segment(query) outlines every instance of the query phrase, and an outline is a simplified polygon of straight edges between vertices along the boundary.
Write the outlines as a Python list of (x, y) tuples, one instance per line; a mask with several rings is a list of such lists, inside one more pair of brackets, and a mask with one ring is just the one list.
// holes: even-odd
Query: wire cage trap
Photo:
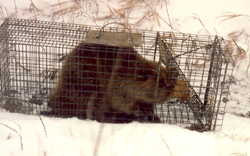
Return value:
[(112, 23), (102, 27), (20, 19), (7, 19), (0, 28), (0, 107), (10, 112), (29, 114), (41, 114), (51, 116), (89, 118), (102, 122), (125, 123), (133, 121), (175, 124), (197, 130), (214, 130), (222, 125), (230, 84), (229, 80), (233, 69), (231, 56), (223, 38), (216, 36), (197, 35), (177, 33), (127, 29), (125, 25)]

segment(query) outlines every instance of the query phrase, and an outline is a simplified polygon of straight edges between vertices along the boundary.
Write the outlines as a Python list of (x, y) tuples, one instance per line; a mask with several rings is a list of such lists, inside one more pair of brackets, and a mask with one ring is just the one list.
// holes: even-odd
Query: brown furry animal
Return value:
[(187, 86), (185, 81), (183, 80), (176, 80), (176, 83), (174, 87), (173, 92), (170, 96), (170, 98), (176, 98), (180, 100), (180, 102), (188, 101), (190, 97), (190, 90), (188, 86)]
[(157, 89), (157, 80), (159, 63), (151, 61), (144, 58), (140, 55), (131, 47), (120, 47), (97, 44), (91, 44), (81, 43), (69, 54), (64, 62), (56, 88), (49, 98), (48, 106), (52, 108), (52, 112), (44, 112), (43, 114), (69, 117), (74, 116), (82, 118), (86, 118), (95, 119), (100, 122), (106, 122), (117, 123), (130, 122), (136, 120), (143, 120), (155, 122), (159, 122), (160, 119), (154, 114), (154, 103), (161, 103), (167, 100), (173, 91), (175, 83), (179, 73), (173, 68), (165, 68), (161, 66), (159, 77), (158, 90)]

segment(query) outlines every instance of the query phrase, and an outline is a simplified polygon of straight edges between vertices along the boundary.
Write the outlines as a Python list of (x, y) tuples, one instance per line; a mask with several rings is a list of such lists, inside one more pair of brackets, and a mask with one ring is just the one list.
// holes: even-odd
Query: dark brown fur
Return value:
[(172, 68), (168, 69), (161, 66), (158, 88), (157, 94), (156, 95), (158, 68), (159, 66), (157, 62), (150, 61), (144, 58), (140, 55), (131, 47), (119, 47), (96, 44), (87, 44), (83, 43), (78, 46), (69, 54), (64, 62), (56, 88), (49, 98), (48, 106), (52, 108), (51, 114), (68, 117), (75, 116), (82, 118), (90, 118), (102, 122), (112, 122), (110, 123), (123, 122), (144, 119), (158, 122), (160, 118), (153, 114), (153, 109), (154, 103), (161, 103), (167, 100), (172, 92), (179, 72)]

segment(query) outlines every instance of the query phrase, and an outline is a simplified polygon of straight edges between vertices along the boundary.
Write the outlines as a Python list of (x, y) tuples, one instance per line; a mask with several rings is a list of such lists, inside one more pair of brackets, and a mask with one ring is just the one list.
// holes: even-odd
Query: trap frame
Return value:
[[(170, 99), (159, 105), (155, 106), (154, 113), (160, 117), (162, 123), (176, 124), (183, 127), (188, 127), (191, 129), (214, 130), (222, 126), (230, 83), (230, 78), (233, 68), (231, 55), (223, 38), (216, 36), (198, 35), (167, 32), (161, 32), (142, 30), (136, 30), (130, 29), (128, 34), (132, 39), (131, 34), (137, 33), (141, 34), (139, 43), (140, 45), (133, 45), (133, 48), (144, 57), (150, 60), (154, 60), (166, 66), (175, 66), (180, 74), (178, 78), (184, 81), (189, 88), (191, 98), (182, 103), (174, 98)], [(115, 26), (113, 25), (103, 27), (61, 23), (21, 19), (10, 19), (4, 21), (0, 28), (0, 107), (10, 112), (29, 114), (38, 114), (42, 111), (48, 111), (49, 109), (47, 105), (48, 99), (55, 88), (61, 68), (66, 56), (80, 43), (86, 40), (86, 35), (90, 30), (118, 33), (126, 31), (126, 27)]]

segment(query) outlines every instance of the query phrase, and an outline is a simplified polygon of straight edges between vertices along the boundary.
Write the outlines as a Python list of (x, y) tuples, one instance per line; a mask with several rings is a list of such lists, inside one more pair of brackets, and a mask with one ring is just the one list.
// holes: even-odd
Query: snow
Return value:
[[(249, 145), (250, 147), (250, 121), (249, 119), (226, 114), (223, 128), (219, 131), (213, 132), (206, 132), (200, 133), (195, 131), (191, 131), (174, 125), (152, 124), (143, 124), (135, 122), (128, 124), (102, 124), (95, 121), (78, 120), (77, 118), (66, 119), (56, 118), (42, 117), (42, 123), (38, 116), (21, 115), (13, 113), (13, 114), (3, 112), (0, 115), (0, 123), (3, 123), (16, 130), (18, 134), (5, 126), (1, 126), (0, 143), (0, 147), (2, 155), (16, 155), (20, 156), (33, 155), (108, 155), (117, 155), (121, 156), (132, 155), (140, 155), (144, 156), (151, 155), (171, 155), (171, 153), (176, 156), (189, 155), (229, 155), (235, 153), (240, 153), (244, 154), (250, 152)], [(18, 133), (22, 137), (23, 147), (21, 151), (21, 145)]]
[[(30, 155), (34, 156), (69, 155), (75, 156), (82, 155), (90, 156), (105, 155), (125, 155), (141, 155), (145, 156), (150, 155), (198, 156), (202, 155), (206, 156), (223, 155), (250, 155), (250, 80), (249, 76), (250, 72), (247, 68), (250, 60), (249, 53), (250, 1), (244, 0), (212, 0), (208, 1), (190, 0), (179, 0), (159, 1), (146, 5), (143, 0), (140, 6), (135, 5), (131, 12), (124, 12), (129, 18), (119, 18), (119, 14), (113, 10), (119, 8), (120, 4), (113, 0), (81, 1), (81, 3), (85, 12), (81, 14), (74, 10), (64, 15), (54, 14), (59, 8), (73, 6), (72, 1), (54, 0), (27, 0), (17, 1), (1, 0), (0, 5), (1, 16), (0, 23), (8, 16), (22, 18), (35, 18), (42, 20), (62, 22), (62, 21), (80, 24), (91, 24), (102, 26), (104, 22), (109, 22), (113, 21), (122, 22), (128, 22), (133, 24), (133, 28), (160, 30), (167, 31), (171, 30), (167, 23), (162, 20), (169, 21), (167, 11), (168, 10), (172, 26), (175, 30), (186, 33), (219, 35), (227, 39), (231, 40), (230, 33), (235, 32), (234, 38), (238, 45), (246, 50), (246, 57), (240, 61), (237, 62), (232, 79), (234, 80), (230, 87), (230, 94), (222, 129), (212, 132), (205, 132), (201, 133), (183, 128), (174, 125), (160, 124), (144, 124), (135, 122), (128, 124), (104, 124), (93, 121), (70, 118), (66, 119), (58, 118), (41, 117), (21, 114), (10, 113), (0, 110), (0, 147), (1, 155), (6, 156), (12, 155), (16, 156), (25, 156)], [(149, 6), (157, 11), (162, 18), (159, 25), (152, 9), (151, 11), (152, 16), (147, 16), (147, 19), (135, 24), (139, 19), (143, 17), (144, 13), (149, 10)], [(108, 4), (114, 13), (111, 18), (104, 20), (93, 21), (90, 17), (100, 18), (109, 15), (109, 11)], [(247, 15), (237, 17), (227, 20), (225, 15), (232, 15), (235, 14)], [(60, 1), (61, 5), (53, 5), (59, 3)], [(125, 0), (121, 2), (125, 5)], [(97, 6), (95, 2), (99, 2)], [(84, 13), (88, 15), (84, 17)], [(205, 32), (204, 25), (207, 30)]]

